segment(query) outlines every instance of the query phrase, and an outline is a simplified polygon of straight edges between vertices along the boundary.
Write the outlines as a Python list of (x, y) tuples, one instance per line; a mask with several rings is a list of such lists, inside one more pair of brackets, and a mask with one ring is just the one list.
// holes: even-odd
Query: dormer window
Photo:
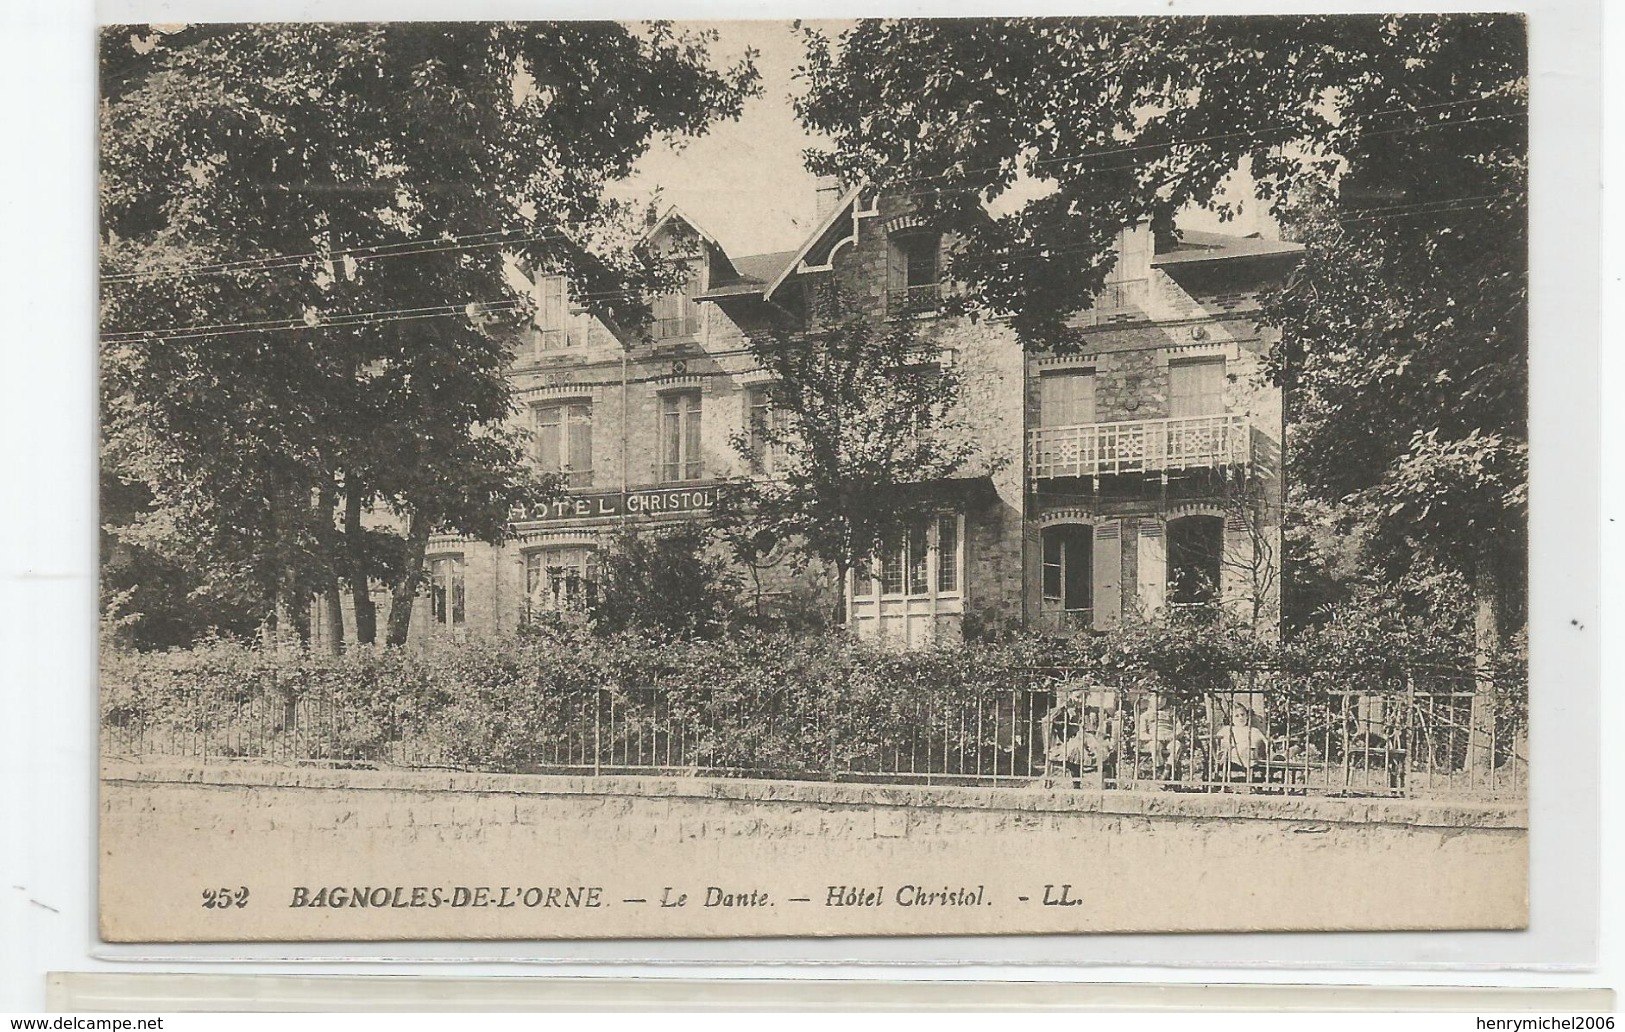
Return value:
[(942, 294), (940, 253), (941, 234), (926, 230), (910, 230), (890, 234), (887, 314), (894, 317), (934, 312), (940, 307)]
[(685, 282), (679, 290), (658, 296), (652, 306), (653, 311), (652, 336), (657, 340), (668, 340), (695, 336), (699, 331), (699, 303), (693, 299), (704, 290), (704, 264), (694, 259), (688, 263)]
[(535, 318), (535, 344), (538, 353), (565, 347), (569, 342), (569, 310), (566, 281), (564, 276), (542, 276), (535, 281), (535, 297), (537, 308)]

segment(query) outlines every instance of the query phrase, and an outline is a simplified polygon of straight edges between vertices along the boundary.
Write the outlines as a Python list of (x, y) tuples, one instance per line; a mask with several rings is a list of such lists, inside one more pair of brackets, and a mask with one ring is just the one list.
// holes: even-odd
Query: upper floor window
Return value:
[(698, 479), (702, 476), (701, 453), (701, 393), (697, 389), (671, 392), (661, 395), (660, 437), (661, 481), (672, 482)]
[(940, 234), (924, 231), (891, 234), (889, 241), (888, 298), (888, 314), (895, 316), (937, 311), (941, 302)]
[(1064, 370), (1040, 373), (1040, 424), (1045, 427), (1089, 425), (1095, 423), (1095, 386), (1093, 370)]
[(464, 625), (466, 616), (465, 568), (463, 556), (447, 556), (432, 559), (429, 563), (430, 616), (433, 623), (441, 626), (458, 627)]
[(693, 299), (704, 290), (704, 267), (699, 260), (687, 262), (685, 283), (679, 290), (655, 297), (652, 307), (653, 322), (651, 328), (653, 337), (658, 340), (691, 337), (699, 332), (699, 303)]
[(1224, 357), (1215, 357), (1169, 362), (1169, 413), (1171, 418), (1183, 418), (1220, 415), (1225, 412), (1226, 363)]
[(783, 445), (777, 440), (768, 440), (770, 430), (775, 436), (781, 435), (788, 424), (788, 415), (783, 408), (775, 405), (772, 386), (760, 385), (748, 388), (746, 394), (747, 418), (747, 436), (752, 472), (770, 474), (782, 469), (784, 461)]
[(534, 406), (536, 459), (540, 471), (564, 474), (566, 486), (575, 488), (590, 486), (592, 479), (592, 407), (588, 401), (543, 404)]
[(536, 279), (535, 294), (537, 309), (535, 317), (536, 349), (540, 352), (568, 346), (570, 317), (565, 276), (543, 276)]
[(1145, 307), (1148, 301), (1150, 262), (1152, 255), (1152, 237), (1149, 225), (1142, 225), (1124, 229), (1118, 233), (1114, 248), (1117, 260), (1093, 306), (1096, 311), (1104, 313)]

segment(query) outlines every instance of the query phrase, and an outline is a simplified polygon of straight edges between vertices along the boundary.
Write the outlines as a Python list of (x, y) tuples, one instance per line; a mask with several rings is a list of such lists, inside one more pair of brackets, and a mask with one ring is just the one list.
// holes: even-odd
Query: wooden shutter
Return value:
[(1167, 574), (1166, 548), (1163, 526), (1160, 521), (1141, 520), (1138, 527), (1137, 592), (1139, 605), (1147, 615), (1164, 606)]
[(1170, 363), (1170, 417), (1183, 418), (1217, 415), (1224, 413), (1225, 360), (1222, 357)]
[(1040, 378), (1040, 423), (1044, 426), (1069, 426), (1093, 424), (1095, 420), (1095, 393), (1093, 371), (1068, 371), (1043, 374)]
[(592, 412), (590, 404), (574, 404), (567, 407), (568, 428), (567, 450), (566, 454), (571, 471), (576, 474), (589, 474), (592, 468)]
[(1094, 626), (1098, 629), (1114, 627), (1121, 621), (1121, 542), (1119, 522), (1108, 521), (1097, 525), (1094, 530), (1093, 579), (1093, 606)]

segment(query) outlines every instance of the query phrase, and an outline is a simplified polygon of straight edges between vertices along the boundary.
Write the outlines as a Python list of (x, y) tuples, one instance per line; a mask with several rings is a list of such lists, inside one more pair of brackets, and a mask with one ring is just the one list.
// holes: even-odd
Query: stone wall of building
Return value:
[[(1118, 271), (1146, 282), (1143, 308), (1112, 309), (1108, 318), (1079, 317), (1082, 345), (1071, 354), (1025, 354), (1005, 320), (906, 315), (922, 340), (936, 347), (961, 382), (962, 398), (956, 414), (977, 453), (965, 475), (991, 486), (967, 492), (964, 609), (978, 621), (1008, 625), (1037, 617), (1041, 593), (1041, 527), (1056, 520), (1084, 522), (1094, 527), (1095, 626), (1159, 613), (1163, 604), (1167, 519), (1184, 513), (1226, 516), (1226, 597), (1248, 593), (1240, 571), (1261, 540), (1279, 556), (1281, 398), (1263, 378), (1263, 360), (1274, 338), (1257, 327), (1257, 275), (1207, 267), (1195, 273), (1147, 267)], [(731, 439), (747, 427), (747, 391), (766, 380), (749, 353), (749, 337), (765, 330), (771, 312), (759, 299), (702, 303), (700, 332), (691, 338), (618, 342), (602, 325), (575, 349), (522, 354), (512, 373), (527, 425), (533, 405), (584, 401), (592, 404), (593, 475), (585, 491), (636, 489), (661, 483), (661, 400), (674, 391), (697, 391), (701, 400), (701, 481), (710, 482), (746, 471)], [(1253, 432), (1253, 475), (1262, 493), (1263, 533), (1233, 512), (1227, 483), (1147, 477), (1132, 491), (1100, 491), (1097, 484), (1029, 483), (1028, 430), (1039, 425), (1040, 380), (1046, 371), (1087, 368), (1094, 373), (1096, 423), (1166, 419), (1170, 404), (1170, 362), (1209, 356), (1226, 358), (1226, 411), (1245, 414)], [(437, 541), (432, 554), (460, 554), (465, 558), (469, 634), (516, 628), (524, 605), (524, 552), (539, 547), (595, 543), (620, 524), (615, 520), (521, 526), (518, 539), (498, 550), (472, 542)], [(837, 223), (830, 237), (852, 234), (834, 248), (830, 277), (842, 296), (875, 321), (899, 318), (888, 306), (894, 235), (927, 230), (906, 198), (882, 197)], [(828, 575), (798, 569), (781, 550), (740, 575), (773, 600), (828, 592)], [(427, 599), (420, 599), (414, 625), (431, 630)], [(792, 278), (781, 301), (793, 309), (800, 289)]]

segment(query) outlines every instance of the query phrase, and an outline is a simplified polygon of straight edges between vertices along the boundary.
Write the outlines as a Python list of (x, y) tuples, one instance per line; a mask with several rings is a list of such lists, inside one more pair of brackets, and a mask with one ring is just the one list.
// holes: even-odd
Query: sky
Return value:
[[(732, 64), (750, 46), (760, 52), (756, 63), (762, 77), (762, 94), (746, 103), (739, 121), (717, 123), (706, 136), (689, 142), (681, 151), (660, 145), (644, 157), (623, 189), (636, 197), (646, 197), (658, 185), (664, 201), (675, 204), (720, 241), (732, 256), (796, 249), (813, 227), (815, 180), (803, 166), (802, 151), (815, 142), (794, 116), (791, 98), (798, 85), (793, 77), (804, 53), (799, 36), (788, 21), (685, 22), (683, 28), (714, 28), (722, 36), (711, 52), (718, 65)], [(844, 23), (806, 22), (833, 35)]]
[[(803, 150), (819, 142), (796, 120), (791, 99), (802, 87), (795, 75), (804, 53), (800, 35), (789, 21), (681, 22), (684, 28), (715, 29), (721, 37), (712, 48), (712, 58), (720, 67), (734, 63), (748, 47), (758, 50), (757, 67), (761, 74), (762, 94), (746, 103), (738, 121), (717, 123), (708, 134), (677, 149), (657, 144), (638, 164), (633, 176), (616, 188), (615, 195), (644, 200), (659, 186), (663, 202), (677, 205), (734, 256), (798, 249), (813, 226), (815, 180), (803, 165)], [(1243, 203), (1243, 217), (1225, 224), (1209, 212), (1187, 211), (1177, 220), (1181, 228), (1242, 234), (1258, 231), (1274, 237), (1276, 228), (1256, 203)], [(1023, 189), (1019, 183), (992, 210), (1021, 204), (1042, 189)], [(832, 39), (852, 21), (806, 21)], [(1229, 196), (1250, 195), (1250, 179), (1238, 173)]]

